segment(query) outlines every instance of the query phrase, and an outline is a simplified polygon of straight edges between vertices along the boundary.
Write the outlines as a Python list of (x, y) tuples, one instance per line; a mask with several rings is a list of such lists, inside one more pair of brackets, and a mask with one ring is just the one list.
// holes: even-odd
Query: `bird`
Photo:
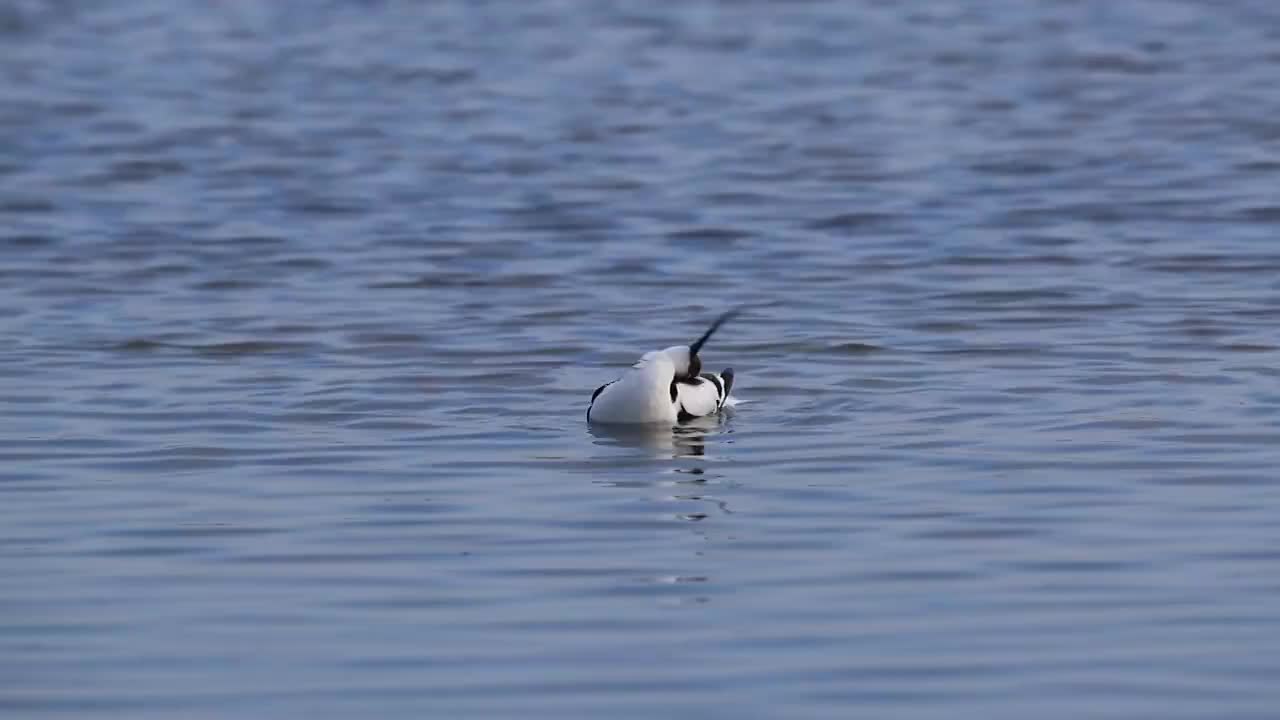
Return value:
[(720, 372), (701, 372), (702, 364), (698, 354), (708, 339), (726, 322), (740, 313), (742, 308), (736, 308), (720, 315), (699, 339), (689, 345), (679, 345), (648, 352), (618, 379), (600, 386), (593, 393), (587, 412), (587, 422), (594, 424), (660, 424), (673, 425), (693, 418), (711, 415), (737, 403), (730, 395), (734, 380), (733, 368), (726, 368)]

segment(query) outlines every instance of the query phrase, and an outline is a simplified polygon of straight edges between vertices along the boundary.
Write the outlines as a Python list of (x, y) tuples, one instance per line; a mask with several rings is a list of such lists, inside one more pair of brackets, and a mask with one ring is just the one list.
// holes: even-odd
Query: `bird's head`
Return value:
[(700, 359), (690, 346), (680, 345), (666, 348), (662, 351), (671, 361), (675, 369), (675, 380), (679, 381), (688, 380), (698, 375), (701, 370), (701, 363)]
[(741, 312), (741, 307), (727, 312), (716, 319), (710, 327), (697, 341), (687, 346), (674, 346), (667, 348), (662, 352), (671, 360), (675, 368), (675, 380), (679, 381), (695, 379), (701, 372), (701, 361), (697, 353), (717, 329), (725, 322)]

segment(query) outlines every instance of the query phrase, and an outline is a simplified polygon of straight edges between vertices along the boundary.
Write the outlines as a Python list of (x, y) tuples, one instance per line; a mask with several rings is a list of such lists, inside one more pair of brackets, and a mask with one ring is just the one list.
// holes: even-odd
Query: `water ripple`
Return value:
[[(96, 4), (0, 0), (3, 156), (0, 161), (0, 567), (9, 583), (0, 604), (0, 710), (23, 716), (496, 717), (944, 717), (1272, 717), (1275, 706), (1277, 463), (1275, 180), (1275, 10), (1265, 2), (966, 4), (819, 3), (539, 4), (284, 2)], [(726, 306), (751, 307), (703, 349), (707, 367), (734, 366), (741, 405), (722, 418), (654, 433), (585, 426), (589, 393), (649, 349), (692, 340)]]

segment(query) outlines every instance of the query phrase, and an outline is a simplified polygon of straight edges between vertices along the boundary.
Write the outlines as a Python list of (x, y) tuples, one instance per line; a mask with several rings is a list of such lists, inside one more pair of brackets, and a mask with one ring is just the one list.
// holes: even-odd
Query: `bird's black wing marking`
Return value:
[(718, 378), (713, 374), (707, 373), (700, 376), (712, 382), (716, 386), (718, 397), (717, 407), (723, 406), (727, 396), (725, 389), (719, 378)]
[[(687, 410), (685, 406), (685, 401), (682, 399), (677, 407), (677, 421), (683, 421), (715, 413), (721, 408), (721, 402), (718, 396), (714, 407), (704, 408), (698, 408), (703, 411), (701, 415), (692, 413)], [(700, 387), (708, 381), (711, 381), (715, 385), (715, 379), (704, 376), (701, 376), (688, 380), (679, 381), (679, 384), (692, 388)]]
[(590, 413), (594, 402), (604, 389), (615, 382), (616, 380), (604, 384), (597, 388), (593, 393), (586, 413), (588, 421), (590, 420)]
[(602, 385), (595, 390), (591, 398), (591, 403), (594, 403), (595, 399), (599, 396), (604, 389), (617, 381), (612, 381)]

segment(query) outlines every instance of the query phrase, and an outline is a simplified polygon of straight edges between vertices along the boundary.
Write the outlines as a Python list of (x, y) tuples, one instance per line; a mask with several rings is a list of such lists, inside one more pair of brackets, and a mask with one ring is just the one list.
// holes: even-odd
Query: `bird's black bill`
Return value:
[(695, 357), (704, 344), (718, 328), (730, 319), (740, 314), (744, 310), (741, 308), (735, 308), (724, 313), (717, 318), (706, 332), (696, 341), (690, 345), (691, 355)]

